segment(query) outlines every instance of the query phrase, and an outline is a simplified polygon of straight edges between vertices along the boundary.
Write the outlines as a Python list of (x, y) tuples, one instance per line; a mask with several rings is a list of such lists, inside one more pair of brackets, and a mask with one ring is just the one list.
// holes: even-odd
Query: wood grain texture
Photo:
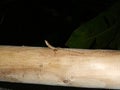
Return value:
[(120, 51), (110, 50), (92, 50), (72, 49), (67, 49), (59, 48), (55, 50), (47, 48), (35, 47), (30, 47), (24, 46), (26, 47), (8, 46), (0, 46), (0, 81), (16, 82), (25, 83), (41, 84), (52, 85), (66, 86), (79, 87), (99, 88), (101, 88), (120, 89), (120, 79), (119, 81), (120, 75)]

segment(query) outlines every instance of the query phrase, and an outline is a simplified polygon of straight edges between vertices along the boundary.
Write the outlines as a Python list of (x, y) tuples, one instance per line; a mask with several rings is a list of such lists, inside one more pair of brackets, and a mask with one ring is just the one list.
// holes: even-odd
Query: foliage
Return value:
[(80, 27), (75, 30), (72, 34), (68, 41), (67, 41), (66, 45), (71, 48), (97, 48), (102, 49), (100, 48), (109, 49), (120, 49), (120, 1), (116, 2), (112, 7), (110, 7), (107, 11), (103, 12), (96, 17), (89, 21), (84, 24), (80, 25)]

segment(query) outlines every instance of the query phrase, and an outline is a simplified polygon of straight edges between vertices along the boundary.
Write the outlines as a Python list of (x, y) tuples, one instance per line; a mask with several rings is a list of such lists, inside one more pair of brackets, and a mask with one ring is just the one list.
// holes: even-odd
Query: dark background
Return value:
[[(118, 0), (35, 0), (31, 1), (21, 0), (0, 0), (0, 45), (12, 45), (23, 46), (21, 45), (30, 46), (46, 46), (44, 42), (44, 40), (46, 40), (50, 42), (53, 46), (60, 47), (68, 47), (66, 46), (65, 45), (66, 41), (68, 40), (72, 32), (77, 28), (83, 23), (87, 21), (88, 21), (96, 16), (100, 13), (106, 10), (115, 2)], [(85, 90), (89, 90), (85, 88), (60, 87), (54, 86), (39, 85), (23, 84), (8, 83), (6, 82), (0, 82), (0, 87), (12, 88), (14, 90), (28, 89), (43, 90), (58, 90), (56, 89), (63, 90), (72, 90), (72, 89), (76, 90), (80, 90), (84, 89)]]

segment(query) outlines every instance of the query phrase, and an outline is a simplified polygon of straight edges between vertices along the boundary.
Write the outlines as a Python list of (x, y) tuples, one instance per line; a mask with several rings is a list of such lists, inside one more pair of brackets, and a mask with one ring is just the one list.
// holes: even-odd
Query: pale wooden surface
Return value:
[(54, 49), (35, 47), (26, 47), (0, 46), (0, 80), (3, 81), (15, 82), (28, 83), (44, 84), (51, 85), (69, 86), (78, 87), (100, 88), (102, 88), (120, 89), (120, 79), (119, 81), (120, 75), (120, 51), (104, 50), (91, 50), (71, 49)]

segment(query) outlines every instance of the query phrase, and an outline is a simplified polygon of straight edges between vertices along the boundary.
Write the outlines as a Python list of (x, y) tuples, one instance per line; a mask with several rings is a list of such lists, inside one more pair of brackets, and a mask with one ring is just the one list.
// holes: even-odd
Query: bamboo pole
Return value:
[(110, 50), (88, 50), (76, 49), (50, 48), (30, 47), (24, 46), (26, 47), (10, 46), (0, 46), (0, 81), (16, 82), (23, 83), (43, 84), (50, 85), (68, 86), (77, 87), (99, 88), (101, 88), (120, 89), (120, 51)]

